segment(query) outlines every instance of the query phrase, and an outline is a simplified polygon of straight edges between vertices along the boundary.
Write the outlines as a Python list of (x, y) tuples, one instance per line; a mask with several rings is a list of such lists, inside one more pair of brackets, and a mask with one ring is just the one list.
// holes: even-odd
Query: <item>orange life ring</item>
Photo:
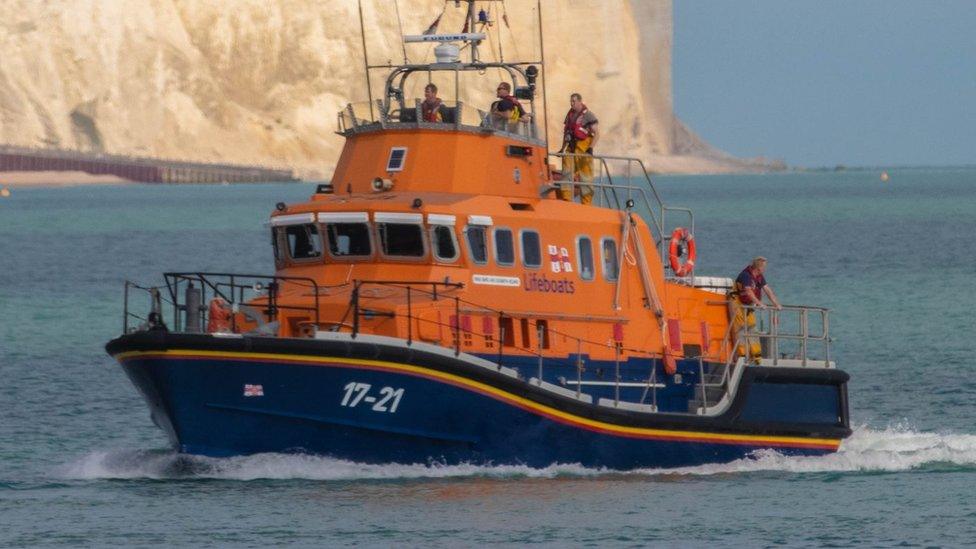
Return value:
[[(678, 227), (672, 232), (669, 250), (670, 266), (674, 272), (675, 276), (682, 277), (690, 275), (693, 271), (696, 258), (696, 247), (693, 235), (686, 228)], [(683, 263), (681, 261), (680, 247), (683, 242), (687, 248), (687, 257)]]
[(215, 297), (209, 302), (207, 329), (207, 333), (226, 332), (230, 331), (231, 311), (226, 301), (219, 297)]

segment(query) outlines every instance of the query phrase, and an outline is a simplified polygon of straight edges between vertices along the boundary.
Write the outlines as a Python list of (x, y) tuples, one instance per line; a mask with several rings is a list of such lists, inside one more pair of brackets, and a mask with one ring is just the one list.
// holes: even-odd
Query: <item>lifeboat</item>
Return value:
[[(262, 276), (231, 273), (166, 273), (157, 287), (127, 283), (127, 297), (147, 288), (152, 298), (146, 324), (130, 325), (135, 301), (125, 304), (125, 332), (106, 346), (144, 397), (155, 420), (179, 452), (215, 456), (296, 451), (370, 463), (578, 464), (616, 469), (683, 466), (734, 460), (764, 449), (805, 456), (834, 452), (850, 433), (846, 374), (831, 360), (828, 310), (808, 305), (756, 310), (757, 323), (731, 323), (730, 279), (692, 275), (690, 268), (671, 266), (672, 238), (694, 233), (694, 212), (662, 203), (641, 160), (615, 156), (591, 156), (593, 178), (582, 179), (556, 169), (570, 153), (553, 152), (542, 130), (543, 63), (480, 60), (478, 46), (486, 36), (474, 33), (407, 37), (405, 41), (438, 43), (436, 62), (367, 68), (388, 71), (381, 95), (364, 104), (349, 104), (338, 116), (338, 132), (346, 141), (330, 183), (319, 185), (307, 202), (276, 205), (268, 218), (274, 271)], [(485, 105), (465, 102), (456, 86), (462, 79), (484, 78), (486, 88), (501, 74), (524, 112), (516, 121)], [(447, 91), (434, 120), (411, 93), (432, 82)], [(564, 199), (586, 193), (569, 192), (582, 185), (594, 195), (590, 204)], [(474, 1), (466, 1), (469, 30), (478, 30)], [(760, 355), (741, 356), (742, 342), (759, 342)], [(464, 43), (471, 59), (459, 59), (457, 42)]]

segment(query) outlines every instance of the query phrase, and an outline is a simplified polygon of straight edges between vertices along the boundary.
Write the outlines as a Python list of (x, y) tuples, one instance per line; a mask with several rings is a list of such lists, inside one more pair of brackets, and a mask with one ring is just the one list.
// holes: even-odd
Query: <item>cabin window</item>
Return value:
[(470, 256), (472, 261), (477, 264), (483, 264), (487, 263), (487, 227), (480, 225), (470, 225), (465, 228), (465, 233)]
[(285, 232), (289, 256), (294, 260), (304, 260), (313, 259), (321, 257), (322, 248), (321, 239), (316, 224), (302, 224), (300, 225), (290, 225), (285, 227)]
[(594, 268), (592, 243), (589, 237), (582, 236), (578, 238), (577, 246), (578, 256), (578, 268), (580, 276), (583, 280), (594, 280)]
[(435, 258), (439, 261), (446, 262), (455, 262), (459, 256), (453, 227), (445, 225), (435, 225), (430, 229), (432, 246)]
[(422, 225), (409, 223), (377, 223), (377, 227), (381, 248), (384, 255), (413, 258), (422, 258), (425, 254)]
[(601, 250), (603, 269), (603, 274), (605, 279), (612, 282), (618, 280), (619, 276), (618, 254), (616, 242), (613, 238), (606, 237), (601, 240)]
[(329, 245), (329, 251), (331, 255), (338, 258), (353, 257), (363, 257), (371, 255), (370, 231), (367, 223), (327, 223), (325, 227)]
[(386, 171), (391, 172), (402, 171), (404, 168), (405, 159), (407, 152), (407, 147), (394, 147), (391, 148)]
[(521, 233), (521, 249), (523, 265), (527, 268), (540, 268), (542, 263), (541, 248), (539, 233), (533, 230), (523, 230)]
[(495, 258), (498, 265), (505, 266), (510, 266), (514, 265), (515, 258), (514, 243), (514, 239), (512, 230), (505, 228), (497, 228), (494, 230)]

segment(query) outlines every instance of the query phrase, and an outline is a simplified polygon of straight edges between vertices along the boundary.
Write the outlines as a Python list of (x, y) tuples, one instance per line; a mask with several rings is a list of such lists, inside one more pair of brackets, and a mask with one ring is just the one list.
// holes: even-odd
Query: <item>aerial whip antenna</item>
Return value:
[[(542, 78), (543, 84), (542, 88), (543, 94), (543, 125), (545, 138), (546, 150), (549, 151), (549, 134), (548, 119), (547, 96), (548, 82), (545, 75), (546, 67), (544, 51), (543, 30), (543, 20), (542, 15), (541, 0), (537, 0), (537, 7), (539, 27), (539, 42), (542, 71)], [(505, 20), (507, 25), (507, 17)]]
[(358, 6), (361, 34), (364, 62), (364, 66), (370, 112), (371, 118), (375, 120), (370, 78), (370, 74), (367, 49), (366, 45), (363, 18), (362, 0), (358, 0)]
[(404, 40), (403, 27), (399, 9), (398, 4), (398, 0), (394, 0), (394, 3), (397, 19), (400, 37), (400, 41), (403, 53), (403, 58), (404, 64), (409, 64), (406, 48)]

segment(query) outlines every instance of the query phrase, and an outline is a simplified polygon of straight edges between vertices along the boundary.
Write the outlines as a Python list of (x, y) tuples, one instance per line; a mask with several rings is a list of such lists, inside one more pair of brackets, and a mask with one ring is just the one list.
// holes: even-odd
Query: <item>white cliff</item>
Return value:
[[(293, 167), (306, 176), (328, 176), (342, 146), (342, 138), (335, 134), (336, 114), (346, 103), (366, 100), (357, 6), (354, 0), (48, 0), (6, 0), (0, 4), (0, 143), (70, 148), (203, 161), (219, 161)], [(548, 84), (549, 136), (557, 141), (569, 93), (577, 90), (600, 119), (604, 137), (599, 152), (643, 157), (655, 171), (690, 172), (738, 170), (751, 166), (706, 145), (673, 116), (671, 89), (671, 0), (542, 0)], [(402, 61), (396, 7), (406, 34), (420, 34), (444, 7), (444, 0), (364, 0), (370, 62)], [(512, 29), (497, 21), (483, 55), (539, 59), (536, 2), (511, 0), (492, 9), (496, 20), (504, 9)], [(467, 104), (489, 104), (495, 82), (467, 78), (462, 92)], [(460, 11), (448, 2), (440, 32), (458, 32), (462, 24)], [(411, 45), (407, 51), (412, 62), (430, 59), (430, 47)]]

